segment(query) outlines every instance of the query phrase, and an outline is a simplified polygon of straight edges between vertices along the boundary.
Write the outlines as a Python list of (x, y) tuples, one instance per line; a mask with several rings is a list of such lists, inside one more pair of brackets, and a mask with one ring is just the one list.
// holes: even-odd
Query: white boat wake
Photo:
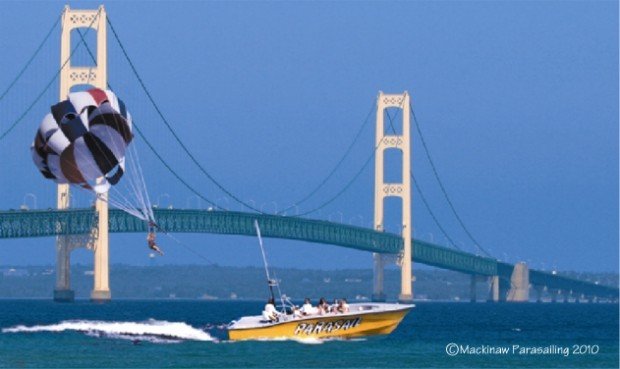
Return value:
[(19, 325), (14, 327), (1, 329), (3, 333), (22, 333), (75, 331), (82, 332), (90, 336), (132, 340), (133, 342), (146, 341), (156, 343), (177, 343), (185, 340), (204, 341), (218, 341), (205, 331), (195, 328), (183, 322), (176, 322), (160, 321), (151, 319), (144, 322), (128, 322), (77, 320), (62, 321), (58, 324), (29, 326)]
[[(326, 343), (331, 342), (355, 342), (366, 341), (366, 338), (346, 338), (334, 337), (320, 338), (308, 337), (304, 338), (282, 337), (274, 337), (270, 338), (260, 338), (253, 340), (254, 341), (264, 342), (279, 341), (290, 341), (308, 345), (317, 345)], [(235, 341), (226, 341), (229, 342), (237, 342)]]

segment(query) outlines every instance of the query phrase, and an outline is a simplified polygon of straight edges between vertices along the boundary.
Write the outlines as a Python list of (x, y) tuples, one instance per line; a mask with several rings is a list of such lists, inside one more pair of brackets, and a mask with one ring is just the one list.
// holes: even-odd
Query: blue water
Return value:
[[(106, 368), (151, 367), (237, 367), (242, 368), (263, 367), (286, 368), (300, 367), (335, 368), (370, 367), (407, 367), (472, 368), (495, 367), (570, 368), (601, 367), (618, 368), (618, 304), (562, 304), (418, 303), (395, 332), (388, 336), (349, 341), (307, 342), (285, 341), (250, 342), (228, 342), (222, 325), (238, 317), (259, 312), (262, 307), (262, 302), (194, 301), (116, 301), (101, 305), (84, 302), (61, 304), (40, 300), (1, 300), (0, 308), (0, 367), (51, 367), (64, 368), (97, 367)], [(513, 345), (559, 351), (567, 347), (568, 353), (526, 353), (512, 352)], [(446, 346), (454, 342), (461, 352), (454, 356), (446, 354)], [(488, 353), (490, 346), (508, 349), (509, 353)], [(135, 334), (130, 337), (119, 333), (129, 331)]]

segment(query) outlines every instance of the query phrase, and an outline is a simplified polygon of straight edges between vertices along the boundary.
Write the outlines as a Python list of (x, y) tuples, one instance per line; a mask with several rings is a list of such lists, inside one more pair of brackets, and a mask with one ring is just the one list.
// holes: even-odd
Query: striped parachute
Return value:
[(37, 132), (31, 148), (32, 157), (36, 165), (45, 178), (52, 179), (58, 183), (71, 184), (103, 194), (119, 182), (125, 171), (125, 152), (133, 137), (131, 116), (127, 111), (123, 102), (110, 90), (92, 89), (87, 91), (70, 93), (67, 99), (51, 107), (51, 112), (45, 116)]

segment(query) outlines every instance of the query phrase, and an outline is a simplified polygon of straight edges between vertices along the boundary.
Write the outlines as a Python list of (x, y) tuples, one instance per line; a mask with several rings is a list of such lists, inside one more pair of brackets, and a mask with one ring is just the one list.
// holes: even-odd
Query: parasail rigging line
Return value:
[(353, 140), (349, 145), (345, 152), (341, 158), (332, 169), (324, 179), (312, 190), (305, 196), (299, 200), (294, 202), (292, 205), (275, 214), (281, 214), (286, 212), (295, 207), (300, 205), (305, 202), (317, 193), (328, 181), (342, 164), (351, 151), (354, 146), (357, 142), (361, 135), (365, 127), (368, 125), (369, 119), (376, 108), (374, 101), (363, 123), (358, 130)]
[(165, 235), (173, 240), (178, 244), (196, 256), (197, 256), (208, 263), (208, 265), (217, 266), (219, 265), (195, 250), (185, 243), (181, 241), (168, 232), (158, 227)]
[(29, 67), (39, 53), (50, 37), (52, 33), (64, 15), (64, 10), (56, 20), (34, 52), (16, 76), (10, 83), (0, 96), (0, 100), (1, 102), (4, 98), (18, 81)]
[[(83, 37), (78, 43), (71, 51), (68, 57), (39, 94), (35, 98), (32, 102), (26, 109), (0, 136), (0, 141), (4, 139), (17, 125), (21, 123), (28, 113), (30, 112), (43, 96), (58, 77), (61, 72), (71, 59), (73, 55), (78, 48), (84, 41)], [(89, 32), (94, 22), (98, 17), (101, 11), (99, 10), (89, 25), (85, 33), (85, 36)]]
[(233, 200), (249, 209), (261, 214), (265, 214), (259, 209), (247, 203), (239, 198), (226, 188), (209, 173), (200, 163), (184, 144), (170, 124), (157, 104), (151, 94), (137, 70), (132, 60), (129, 56), (114, 27), (109, 17), (107, 17), (107, 22), (125, 58), (128, 62), (132, 71), (146, 95), (149, 101), (150, 101), (157, 113), (182, 149), (191, 160), (209, 180), (227, 195), (231, 197)]

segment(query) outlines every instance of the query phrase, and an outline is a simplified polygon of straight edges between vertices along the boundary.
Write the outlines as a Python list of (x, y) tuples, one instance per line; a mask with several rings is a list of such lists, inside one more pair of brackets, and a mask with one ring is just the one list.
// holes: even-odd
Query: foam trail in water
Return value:
[(155, 340), (146, 338), (164, 338), (165, 340), (173, 342), (179, 340), (214, 341), (217, 340), (206, 332), (191, 326), (183, 322), (177, 322), (159, 321), (151, 319), (145, 322), (117, 322), (78, 320), (62, 321), (58, 324), (44, 325), (38, 325), (30, 327), (22, 325), (2, 329), (2, 333), (41, 332), (61, 332), (69, 330), (89, 333), (89, 335), (96, 336), (100, 334), (108, 337), (130, 339), (142, 339), (155, 342)]
[(299, 337), (275, 337), (271, 338), (259, 338), (255, 340), (260, 341), (293, 341), (302, 344), (311, 345), (315, 345), (322, 344), (328, 342), (336, 342), (334, 341), (343, 342), (353, 342), (366, 341), (366, 338), (351, 338), (329, 337), (322, 338), (310, 337), (303, 338)]

